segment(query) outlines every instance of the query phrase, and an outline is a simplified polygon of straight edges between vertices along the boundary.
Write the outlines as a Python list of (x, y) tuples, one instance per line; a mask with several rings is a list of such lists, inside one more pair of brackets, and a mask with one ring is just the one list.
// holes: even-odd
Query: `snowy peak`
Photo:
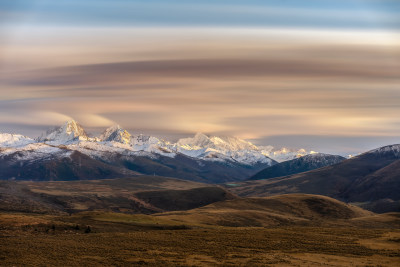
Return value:
[(242, 139), (227, 136), (221, 137), (214, 136), (210, 137), (202, 133), (198, 133), (192, 138), (186, 138), (180, 139), (177, 143), (178, 146), (194, 149), (203, 148), (210, 148), (218, 150), (228, 150), (232, 151), (249, 150), (257, 150), (257, 147), (251, 143)]
[(249, 142), (235, 137), (223, 136), (219, 137), (215, 136), (210, 137), (202, 133), (198, 133), (192, 138), (184, 138), (179, 140), (175, 145), (177, 151), (188, 156), (211, 160), (227, 161), (226, 160), (241, 162), (239, 163), (250, 165), (261, 163), (274, 164), (274, 161), (267, 156), (262, 154), (260, 150), (256, 146)]
[(67, 134), (73, 135), (75, 137), (84, 136), (82, 137), (87, 137), (87, 135), (82, 126), (75, 121), (73, 120), (69, 120), (71, 121), (67, 121), (64, 125), (63, 128)]
[(28, 137), (18, 134), (12, 134), (4, 133), (0, 133), (0, 147), (15, 147), (24, 146), (31, 143), (34, 143), (34, 140)]
[(203, 160), (226, 162), (233, 162), (251, 166), (260, 164), (274, 165), (278, 161), (290, 160), (310, 153), (304, 150), (293, 151), (285, 148), (278, 150), (274, 149), (272, 146), (258, 147), (250, 142), (236, 137), (224, 136), (208, 136), (202, 133), (198, 133), (192, 137), (180, 139), (175, 144), (156, 137), (144, 135), (132, 135), (127, 131), (118, 125), (114, 125), (105, 130), (100, 137), (93, 138), (89, 138), (83, 128), (75, 120), (70, 120), (61, 126), (48, 131), (43, 135), (34, 141), (28, 138), (18, 135), (3, 135), (0, 139), (0, 147), (15, 147), (37, 142), (39, 144), (55, 146), (63, 145), (70, 149), (79, 151), (90, 155), (102, 152), (107, 152), (118, 151), (122, 153), (140, 153), (144, 152), (150, 155), (161, 155), (170, 157), (174, 157), (178, 154), (182, 154), (192, 158)]
[(317, 153), (318, 152), (311, 151), (309, 152), (304, 149), (291, 149), (283, 147), (284, 148), (278, 149), (277, 149), (271, 146), (262, 146), (258, 148), (262, 151), (262, 153), (265, 155), (277, 161), (278, 162), (282, 162), (302, 157), (306, 155), (313, 154)]
[(45, 142), (51, 142), (57, 144), (63, 144), (76, 140), (88, 140), (88, 137), (86, 133), (80, 124), (73, 120), (72, 120), (65, 122), (65, 124), (59, 127), (57, 127), (48, 131), (47, 131), (45, 135), (40, 137), (38, 141)]
[(206, 135), (202, 133), (199, 132), (198, 134), (197, 132), (193, 138), (186, 138), (187, 140), (192, 142), (195, 145), (202, 146), (211, 142), (210, 138)]
[(290, 149), (286, 148), (276, 149), (271, 146), (262, 146), (258, 147), (248, 141), (235, 137), (231, 137), (227, 136), (221, 137), (214, 136), (210, 137), (202, 133), (197, 133), (193, 138), (184, 138), (179, 140), (176, 145), (178, 151), (189, 156), (209, 158), (208, 154), (212, 153), (214, 159), (216, 155), (224, 155), (224, 156), (243, 163), (253, 164), (259, 162), (269, 162), (273, 165), (273, 160), (279, 162), (295, 159), (310, 154), (317, 152), (309, 152), (304, 149)]
[(174, 145), (173, 145), (168, 142), (161, 139), (156, 138), (156, 137), (145, 135), (139, 134), (141, 135), (136, 135), (132, 136), (130, 145), (134, 151), (143, 151), (162, 155), (170, 157), (175, 157), (176, 155), (176, 151)]
[(183, 147), (190, 149), (196, 149), (210, 146), (211, 142), (209, 137), (202, 133), (198, 133), (192, 138), (183, 138), (179, 140), (178, 139), (177, 145)]
[(212, 137), (211, 139), (214, 144), (220, 146), (222, 146), (227, 149), (232, 150), (237, 150), (235, 151), (242, 150), (258, 150), (258, 148), (250, 142), (244, 140), (239, 138), (226, 136), (228, 137)]
[(131, 140), (131, 134), (127, 131), (123, 129), (118, 125), (114, 125), (105, 130), (101, 136), (100, 135), (100, 140), (105, 141), (111, 141), (118, 142), (124, 144), (130, 144)]

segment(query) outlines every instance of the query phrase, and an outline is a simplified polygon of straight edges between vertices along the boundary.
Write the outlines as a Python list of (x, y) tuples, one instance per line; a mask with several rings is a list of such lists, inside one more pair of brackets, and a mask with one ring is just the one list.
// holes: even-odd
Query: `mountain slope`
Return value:
[(397, 160), (387, 166), (376, 171), (371, 174), (364, 177), (358, 179), (353, 183), (351, 187), (342, 194), (342, 197), (350, 201), (355, 202), (370, 200), (385, 199), (400, 200), (400, 191), (395, 189), (400, 189), (400, 160)]
[(113, 166), (127, 169), (144, 174), (153, 175), (153, 174), (162, 176), (171, 177), (200, 182), (209, 183), (221, 183), (231, 181), (241, 181), (254, 174), (269, 165), (265, 164), (258, 164), (251, 166), (229, 161), (212, 161), (199, 159), (186, 156), (182, 154), (178, 154), (174, 157), (170, 157), (161, 155), (142, 152), (143, 153), (126, 155), (115, 153), (107, 153), (107, 155), (100, 156), (98, 159)]
[[(236, 185), (235, 187), (231, 187), (231, 191), (242, 196), (265, 196), (289, 193), (299, 193), (320, 194), (336, 198), (341, 200), (355, 202), (365, 202), (360, 205), (370, 206), (372, 202), (380, 201), (390, 196), (390, 200), (396, 202), (391, 210), (396, 211), (400, 210), (400, 193), (398, 185), (399, 175), (400, 145), (392, 145), (370, 151), (332, 166), (325, 167), (307, 172), (284, 177), (267, 179), (268, 180), (251, 181)], [(373, 209), (379, 213), (382, 210)]]
[(94, 159), (77, 151), (73, 151), (66, 149), (61, 149), (53, 147), (48, 147), (46, 152), (40, 152), (36, 150), (32, 151), (20, 151), (8, 154), (4, 156), (0, 157), (1, 166), (0, 171), (0, 179), (5, 180), (32, 180), (36, 181), (69, 180), (76, 180), (101, 179), (123, 177), (137, 175), (137, 172), (119, 168)]
[(268, 179), (269, 178), (280, 177), (294, 174), (308, 171), (339, 163), (345, 159), (344, 157), (319, 153), (316, 153), (308, 155), (295, 159), (276, 164), (261, 171), (256, 174), (249, 179), (250, 180)]
[(130, 176), (141, 174), (158, 175), (208, 183), (220, 183), (230, 181), (239, 181), (251, 176), (269, 165), (263, 164), (247, 165), (232, 161), (212, 161), (193, 158), (180, 154), (173, 156), (164, 156), (159, 154), (140, 151), (135, 152), (127, 149), (127, 145), (117, 143), (103, 144), (93, 142), (84, 141), (67, 145), (53, 145), (42, 143), (36, 143), (16, 148), (4, 148), (0, 154), (0, 180), (66, 180), (99, 179), (114, 178)]

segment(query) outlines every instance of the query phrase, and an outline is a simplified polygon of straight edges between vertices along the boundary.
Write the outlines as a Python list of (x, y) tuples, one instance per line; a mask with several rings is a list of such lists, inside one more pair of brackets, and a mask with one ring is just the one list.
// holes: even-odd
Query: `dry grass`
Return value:
[[(327, 197), (297, 194), (264, 198), (238, 198), (214, 203), (204, 207), (186, 211), (162, 213), (150, 215), (140, 214), (124, 214), (109, 211), (109, 206), (96, 211), (88, 211), (72, 214), (42, 214), (7, 212), (0, 212), (0, 266), (202, 266), (394, 266), (400, 266), (400, 217), (398, 213), (384, 214), (377, 215)], [(121, 210), (125, 208), (120, 199), (106, 202), (117, 206)], [(86, 205), (79, 195), (74, 203)], [(126, 205), (128, 212), (133, 207)]]
[(86, 234), (79, 232), (67, 232), (56, 229), (54, 232), (25, 234), (0, 237), (3, 241), (0, 245), (0, 258), (4, 266), (15, 265), (19, 266), (24, 265), (36, 266), (43, 265), (54, 266), (111, 265), (120, 266), (133, 265), (178, 266), (213, 266), (217, 265), (232, 266), (242, 265), (251, 266), (260, 266), (280, 264), (303, 266), (313, 264), (339, 263), (345, 266), (363, 265), (368, 264), (386, 266), (395, 266), (399, 263), (400, 251), (396, 249), (373, 249), (363, 245), (361, 241), (365, 239), (369, 240), (380, 239), (386, 233), (379, 230), (332, 229), (300, 227), (302, 228), (278, 228), (274, 229), (248, 228), (230, 229), (226, 228), (214, 229), (165, 230), (132, 231), (125, 233), (94, 233)]
[(205, 186), (204, 184), (188, 181), (171, 178), (160, 177), (156, 176), (138, 176), (138, 177), (118, 179), (92, 180), (76, 181), (68, 181), (64, 182), (60, 181), (52, 182), (30, 182), (28, 181), (19, 183), (28, 187), (32, 192), (39, 193), (43, 193), (56, 196), (73, 196), (92, 195), (94, 194), (105, 197), (119, 195), (125, 196), (137, 192), (155, 190), (166, 190), (170, 189), (177, 190), (186, 190)]
[[(18, 214), (1, 214), (0, 219), (0, 266), (7, 266), (135, 266), (261, 266), (271, 265), (304, 266), (400, 266), (400, 248), (397, 240), (400, 236), (400, 231), (392, 229), (370, 229), (343, 227), (277, 227), (273, 228), (255, 227), (231, 227), (188, 225), (181, 227), (182, 223), (157, 216), (143, 215), (132, 215), (98, 212), (87, 212), (70, 216), (49, 216)], [(84, 233), (88, 224), (91, 228), (91, 233)]]
[[(189, 224), (213, 225), (237, 227), (268, 227), (300, 225), (305, 226), (336, 226), (340, 225), (345, 226), (369, 224), (369, 227), (384, 227), (387, 225), (400, 224), (400, 219), (387, 217), (385, 222), (382, 217), (379, 221), (375, 214), (355, 206), (349, 205), (331, 198), (317, 195), (295, 194), (260, 198), (246, 198), (229, 200), (217, 202), (207, 206), (186, 211), (161, 213), (154, 215), (162, 218), (171, 220), (180, 221)], [(370, 223), (368, 219), (370, 217), (375, 218)], [(356, 218), (364, 218), (364, 220), (355, 221)]]

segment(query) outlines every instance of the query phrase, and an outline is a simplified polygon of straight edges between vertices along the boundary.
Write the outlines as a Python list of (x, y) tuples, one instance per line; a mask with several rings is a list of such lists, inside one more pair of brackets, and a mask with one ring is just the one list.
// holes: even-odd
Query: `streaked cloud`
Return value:
[[(20, 129), (23, 133), (34, 135), (47, 127), (73, 117), (90, 129), (97, 131), (116, 122), (134, 132), (154, 133), (160, 136), (179, 137), (197, 132), (234, 135), (254, 139), (256, 143), (275, 144), (293, 137), (293, 146), (304, 146), (316, 150), (320, 147), (329, 150), (322, 142), (328, 139), (335, 151), (357, 152), (367, 148), (366, 143), (358, 143), (353, 147), (349, 140), (389, 140), (400, 135), (399, 105), (400, 101), (400, 43), (398, 5), (396, 1), (241, 1), (124, 1), (31, 1), (19, 0), (12, 3), (8, 1), (1, 3), (0, 42), (0, 127)], [(314, 140), (319, 140), (315, 147), (311, 147)], [(344, 142), (347, 147), (342, 146), (337, 142)]]
[(40, 125), (44, 122), (48, 125), (56, 125), (64, 122), (68, 120), (73, 119), (70, 116), (63, 114), (51, 111), (43, 111), (45, 110), (39, 111), (31, 110), (28, 112), (23, 109), (20, 110), (16, 109), (11, 112), (7, 112), (2, 108), (0, 116), (0, 120), (2, 124), (11, 124), (34, 125)]

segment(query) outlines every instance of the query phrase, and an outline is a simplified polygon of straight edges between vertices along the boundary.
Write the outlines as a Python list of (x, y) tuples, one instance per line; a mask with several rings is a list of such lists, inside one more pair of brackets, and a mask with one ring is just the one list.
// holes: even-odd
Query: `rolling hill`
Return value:
[[(17, 214), (22, 213), (32, 216), (39, 214), (46, 216), (58, 216), (65, 217), (67, 221), (78, 219), (82, 220), (118, 222), (128, 221), (133, 223), (132, 227), (158, 227), (169, 221), (167, 227), (205, 227), (209, 226), (242, 227), (314, 226), (345, 226), (354, 225), (372, 227), (392, 227), (400, 224), (396, 214), (379, 215), (356, 206), (347, 204), (326, 196), (305, 194), (287, 194), (269, 197), (250, 197), (244, 198), (238, 197), (217, 186), (164, 177), (150, 176), (141, 176), (132, 178), (78, 181), (30, 182), (0, 181), (0, 213), (9, 214)], [(144, 221), (151, 223), (143, 225)]]
[(101, 180), (72, 181), (56, 182), (28, 182), (0, 181), (0, 211), (52, 214), (74, 213), (84, 211), (97, 210), (130, 213), (143, 213), (147, 214), (175, 210), (185, 210), (202, 206), (218, 201), (235, 198), (235, 196), (220, 187), (177, 179), (154, 176), (139, 176), (132, 178)]
[(326, 226), (330, 224), (335, 225), (345, 224), (352, 219), (373, 216), (375, 214), (355, 206), (346, 204), (337, 200), (327, 197), (318, 195), (296, 194), (283, 195), (270, 197), (264, 197), (238, 198), (218, 202), (202, 207), (186, 211), (176, 212), (170, 212), (153, 215), (161, 218), (176, 221), (180, 221), (189, 224), (195, 224), (214, 225), (236, 227), (264, 227), (298, 225), (311, 225), (315, 226), (322, 225)]

